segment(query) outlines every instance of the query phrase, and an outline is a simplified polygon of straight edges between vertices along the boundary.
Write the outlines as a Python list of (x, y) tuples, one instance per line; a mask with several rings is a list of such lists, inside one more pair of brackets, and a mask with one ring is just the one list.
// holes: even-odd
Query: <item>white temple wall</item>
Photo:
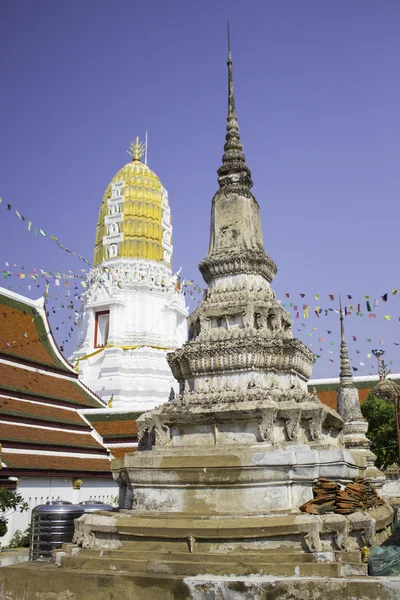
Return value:
[[(161, 270), (166, 283), (161, 286), (163, 279), (149, 281), (149, 265), (139, 262), (135, 267), (139, 272), (125, 271), (133, 266), (121, 263), (107, 280), (94, 284), (84, 303), (80, 326), (86, 329), (70, 362), (77, 363), (80, 379), (106, 402), (113, 396), (113, 408), (122, 408), (130, 410), (148, 410), (168, 400), (172, 388), (178, 393), (178, 384), (172, 374), (166, 358), (167, 353), (182, 345), (187, 340), (186, 308), (183, 294), (176, 291), (172, 277), (166, 278), (165, 269)], [(109, 333), (105, 346), (99, 348), (100, 332), (95, 330), (102, 316), (95, 314), (109, 311)], [(147, 270), (143, 280), (138, 281), (139, 274), (146, 266)]]
[(178, 382), (174, 379), (166, 359), (167, 351), (146, 347), (127, 350), (117, 347), (105, 349), (100, 353), (81, 361), (79, 365), (80, 379), (106, 402), (113, 396), (113, 408), (124, 408), (138, 410), (148, 410), (168, 400), (172, 388), (178, 393)]

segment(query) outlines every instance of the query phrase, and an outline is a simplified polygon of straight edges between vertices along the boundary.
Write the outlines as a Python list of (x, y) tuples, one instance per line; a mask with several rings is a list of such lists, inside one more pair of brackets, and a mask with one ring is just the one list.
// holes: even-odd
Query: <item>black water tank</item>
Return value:
[(74, 520), (80, 517), (84, 512), (84, 507), (80, 505), (75, 505), (70, 502), (58, 499), (36, 507), (32, 510), (31, 527), (31, 532), (29, 560), (37, 560), (41, 558), (51, 558), (51, 554), (53, 550), (61, 548), (64, 543), (71, 543), (74, 532)]
[(111, 505), (96, 500), (92, 498), (89, 498), (89, 500), (83, 501), (78, 504), (83, 507), (85, 513), (90, 513), (98, 511), (113, 511), (114, 507)]

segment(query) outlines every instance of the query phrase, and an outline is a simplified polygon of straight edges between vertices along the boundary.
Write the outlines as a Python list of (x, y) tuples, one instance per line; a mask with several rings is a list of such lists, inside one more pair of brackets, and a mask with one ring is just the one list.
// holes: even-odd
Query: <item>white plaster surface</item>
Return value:
[[(120, 260), (110, 265), (110, 273), (94, 279), (84, 296), (79, 321), (79, 337), (77, 347), (70, 359), (77, 366), (80, 379), (106, 402), (113, 396), (112, 408), (124, 408), (128, 410), (148, 410), (168, 400), (172, 388), (178, 393), (178, 385), (170, 370), (166, 358), (167, 353), (183, 344), (187, 336), (186, 316), (187, 310), (182, 292), (176, 290), (176, 280), (168, 267), (154, 261), (133, 258)], [(95, 347), (96, 312), (109, 311), (109, 333), (106, 346), (102, 348)]]
[(29, 506), (29, 510), (22, 513), (18, 511), (10, 510), (5, 515), (8, 521), (8, 530), (5, 536), (0, 539), (2, 546), (6, 547), (16, 530), (25, 531), (28, 527), (30, 523), (33, 508), (50, 500), (56, 500), (57, 498), (74, 503), (78, 503), (92, 498), (105, 503), (113, 503), (118, 493), (118, 487), (114, 480), (97, 478), (83, 480), (82, 487), (78, 490), (74, 490), (72, 484), (72, 478), (48, 477), (21, 477), (17, 486), (16, 492), (20, 493)]

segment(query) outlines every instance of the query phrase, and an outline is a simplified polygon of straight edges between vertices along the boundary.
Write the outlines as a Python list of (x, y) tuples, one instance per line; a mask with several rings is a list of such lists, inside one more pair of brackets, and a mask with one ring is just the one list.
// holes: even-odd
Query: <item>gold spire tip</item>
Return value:
[(133, 161), (140, 161), (141, 157), (145, 154), (146, 146), (147, 145), (143, 142), (139, 142), (139, 138), (137, 137), (136, 136), (136, 140), (130, 144), (129, 148), (126, 152), (131, 156)]

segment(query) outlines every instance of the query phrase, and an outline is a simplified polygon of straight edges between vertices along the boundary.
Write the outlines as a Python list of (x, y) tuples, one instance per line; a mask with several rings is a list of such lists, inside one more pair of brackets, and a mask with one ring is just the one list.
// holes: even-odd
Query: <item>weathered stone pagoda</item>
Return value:
[(367, 438), (366, 434), (368, 430), (368, 422), (362, 415), (358, 390), (354, 384), (347, 345), (345, 337), (343, 312), (341, 302), (340, 303), (340, 328), (341, 334), (340, 357), (340, 376), (339, 385), (337, 393), (337, 402), (338, 412), (344, 421), (343, 432), (343, 439), (345, 447), (349, 449), (358, 466), (362, 474), (371, 479), (376, 487), (381, 488), (385, 481), (385, 475), (375, 466), (376, 456), (370, 449), (371, 445), (371, 441)]
[(85, 515), (76, 521), (74, 547), (64, 547), (65, 555), (57, 557), (61, 567), (23, 568), (0, 569), (0, 587), (10, 600), (33, 600), (35, 591), (50, 592), (58, 599), (108, 600), (123, 597), (139, 600), (238, 600), (322, 598), (336, 600), (339, 589), (342, 600), (359, 597), (389, 600), (396, 593), (390, 583), (366, 582), (366, 565), (361, 562), (360, 548), (385, 540), (394, 511), (385, 503), (370, 511), (360, 511), (349, 514), (300, 512), (299, 506), (313, 498), (313, 485), (320, 477), (335, 481), (334, 486), (349, 483), (360, 474), (358, 464), (343, 442), (343, 419), (337, 412), (322, 404), (315, 393), (306, 390), (315, 356), (298, 340), (293, 338), (291, 320), (277, 300), (270, 286), (278, 268), (264, 249), (258, 203), (251, 192), (252, 182), (240, 139), (234, 100), (231, 53), (228, 57), (229, 91), (227, 130), (222, 165), (218, 170), (219, 188), (212, 201), (210, 247), (199, 267), (208, 287), (201, 304), (189, 317), (189, 340), (167, 358), (181, 390), (165, 404), (141, 416), (137, 421), (140, 436), (138, 450), (112, 462), (113, 475), (120, 487), (120, 512)]
[[(199, 268), (208, 286), (202, 302), (189, 317), (189, 339), (181, 348), (168, 355), (169, 364), (180, 385), (180, 392), (167, 403), (140, 417), (137, 422), (139, 430), (139, 451), (113, 462), (113, 473), (121, 488), (120, 506), (128, 511), (112, 517), (85, 517), (79, 524), (75, 541), (91, 550), (113, 548), (111, 556), (82, 553), (71, 559), (71, 565), (85, 564), (87, 568), (111, 564), (134, 570), (148, 558), (152, 571), (186, 574), (213, 573), (270, 573), (271, 552), (285, 552), (271, 572), (294, 575), (299, 553), (329, 552), (330, 558), (316, 565), (306, 562), (300, 565), (298, 574), (339, 574), (341, 567), (334, 552), (358, 551), (361, 546), (371, 543), (379, 529), (386, 535), (386, 528), (392, 517), (391, 509), (384, 505), (376, 515), (304, 514), (299, 511), (299, 506), (313, 497), (313, 484), (321, 477), (345, 484), (359, 475), (358, 463), (343, 443), (343, 420), (338, 413), (321, 403), (316, 394), (306, 391), (315, 355), (292, 335), (292, 321), (280, 305), (270, 285), (278, 269), (264, 249), (258, 202), (251, 193), (252, 181), (240, 138), (234, 98), (231, 51), (228, 53), (228, 107), (227, 128), (222, 165), (218, 170), (219, 188), (212, 201), (209, 251)], [(292, 562), (291, 553), (295, 553), (296, 565)]]

